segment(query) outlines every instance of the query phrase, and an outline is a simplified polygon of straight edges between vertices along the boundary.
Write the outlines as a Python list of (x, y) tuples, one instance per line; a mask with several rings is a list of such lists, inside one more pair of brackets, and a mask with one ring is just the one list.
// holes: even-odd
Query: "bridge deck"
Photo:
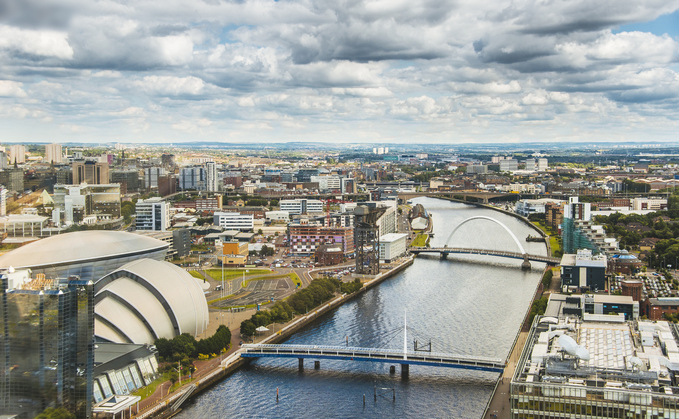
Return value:
[[(495, 256), (518, 259), (523, 259), (524, 255), (518, 252), (500, 251), (486, 249), (464, 248), (458, 248), (446, 247), (438, 248), (416, 247), (411, 247), (409, 252), (418, 254), (421, 253), (442, 253), (447, 254), (452, 253), (486, 255)], [(560, 259), (540, 255), (526, 254), (527, 258), (532, 261), (548, 263), (549, 264), (556, 264), (560, 263)]]
[(506, 363), (498, 359), (439, 353), (419, 352), (407, 352), (406, 356), (397, 350), (352, 347), (332, 346), (269, 344), (246, 344), (242, 346), (243, 352), (241, 356), (245, 358), (259, 358), (263, 357), (280, 358), (304, 358), (380, 362), (405, 364), (467, 369), (502, 373)]

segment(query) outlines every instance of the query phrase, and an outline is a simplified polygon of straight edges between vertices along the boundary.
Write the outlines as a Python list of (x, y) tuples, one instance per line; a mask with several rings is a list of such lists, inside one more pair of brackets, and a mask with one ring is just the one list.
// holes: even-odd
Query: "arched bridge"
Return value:
[[(505, 225), (499, 221), (491, 217), (485, 216), (475, 216), (466, 219), (456, 226), (448, 237), (445, 246), (441, 248), (415, 247), (409, 248), (410, 252), (415, 254), (426, 253), (439, 253), (444, 260), (449, 253), (469, 254), (488, 255), (518, 259), (524, 259), (523, 269), (529, 269), (530, 265), (529, 261), (541, 262), (556, 266), (560, 261), (560, 259), (546, 256), (528, 254), (519, 240), (513, 232)], [(456, 232), (464, 225), (474, 220), (484, 220), (492, 222), (500, 226), (510, 235), (516, 245), (518, 252), (501, 251), (495, 250), (471, 248), (455, 247), (448, 247)]]

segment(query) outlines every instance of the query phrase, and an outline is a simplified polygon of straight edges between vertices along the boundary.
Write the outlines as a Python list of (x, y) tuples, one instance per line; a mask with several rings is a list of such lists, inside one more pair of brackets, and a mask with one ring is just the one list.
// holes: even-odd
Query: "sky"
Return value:
[(0, 4), (0, 143), (30, 142), (155, 143), (214, 141), (233, 143), (321, 142), (325, 143), (416, 144), (563, 142), (677, 142), (679, 129), (679, 0), (525, 0), (503, 1), (453, 0), (233, 0), (98, 0), (3, 0)]

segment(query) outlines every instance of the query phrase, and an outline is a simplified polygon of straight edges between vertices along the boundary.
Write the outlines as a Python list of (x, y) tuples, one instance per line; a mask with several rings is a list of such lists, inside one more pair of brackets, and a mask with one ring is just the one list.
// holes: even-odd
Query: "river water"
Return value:
[[(409, 347), (414, 339), (426, 344), (431, 338), (433, 351), (492, 357), (504, 359), (510, 350), (541, 276), (540, 266), (534, 263), (532, 272), (521, 272), (519, 260), (482, 257), (493, 264), (470, 263), (477, 255), (443, 261), (433, 257), (418, 257), (412, 266), (352, 301), (327, 314), (290, 338), (287, 343), (329, 345), (345, 345), (347, 336), (351, 346), (368, 347), (403, 348), (403, 321), (407, 310)], [(304, 372), (299, 373), (297, 359), (257, 360), (185, 405), (178, 418), (380, 418), (387, 417), (480, 418), (492, 391), (497, 374), (435, 367), (410, 366), (410, 380), (401, 381), (399, 366), (395, 375), (389, 375), (389, 364), (322, 360), (320, 370), (314, 370), (312, 361), (307, 359)], [(499, 212), (431, 198), (420, 198), (413, 201), (423, 204), (433, 217), (435, 235), (430, 245), (442, 247), (455, 227), (471, 216), (489, 216), (505, 224), (529, 253), (546, 255), (545, 244), (524, 241), (527, 236), (536, 232), (515, 218)], [(475, 220), (461, 225), (448, 246), (517, 251), (517, 246), (510, 234), (500, 226), (487, 220)], [(374, 387), (395, 390), (396, 398), (394, 403), (391, 392), (373, 401)], [(281, 396), (276, 403), (277, 387)]]

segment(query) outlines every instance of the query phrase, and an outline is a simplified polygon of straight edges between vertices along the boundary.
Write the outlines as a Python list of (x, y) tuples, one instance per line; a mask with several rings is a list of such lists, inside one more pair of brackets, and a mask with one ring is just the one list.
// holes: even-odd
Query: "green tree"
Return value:
[(64, 408), (61, 407), (57, 408), (49, 407), (41, 413), (34, 418), (37, 419), (74, 419), (77, 417)]
[(249, 320), (245, 320), (241, 323), (240, 330), (240, 334), (243, 336), (253, 336), (256, 332), (256, 326), (255, 325), (252, 321), (248, 319)]

